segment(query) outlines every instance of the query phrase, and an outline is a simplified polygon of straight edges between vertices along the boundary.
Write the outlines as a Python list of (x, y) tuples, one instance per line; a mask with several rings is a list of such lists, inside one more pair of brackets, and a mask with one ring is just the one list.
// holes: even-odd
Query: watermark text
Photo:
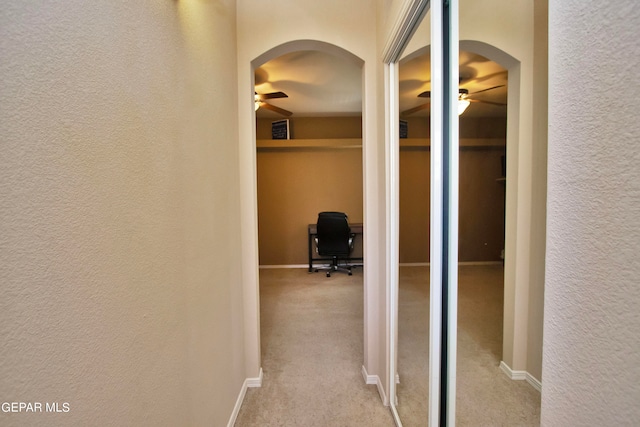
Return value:
[(2, 402), (1, 407), (1, 411), (4, 413), (44, 413), (42, 412), (51, 413), (67, 413), (71, 410), (69, 402)]

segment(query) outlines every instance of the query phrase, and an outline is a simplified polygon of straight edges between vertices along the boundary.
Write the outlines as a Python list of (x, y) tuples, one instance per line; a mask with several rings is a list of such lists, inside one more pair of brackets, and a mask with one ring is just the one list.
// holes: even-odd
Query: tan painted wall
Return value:
[[(460, 122), (461, 146), (460, 157), (459, 261), (467, 262), (501, 261), (500, 254), (504, 246), (504, 182), (496, 180), (501, 176), (501, 158), (505, 153), (504, 147), (469, 147), (470, 139), (479, 138), (495, 138), (504, 142), (506, 131), (506, 123), (505, 119), (489, 118), (462, 118)], [(401, 139), (400, 158), (400, 230), (399, 247), (400, 263), (425, 263), (429, 261), (429, 228), (430, 160), (430, 151), (426, 146), (422, 147), (404, 146)], [(427, 138), (429, 131), (427, 118), (408, 119), (409, 138)]]
[[(290, 121), (291, 145), (302, 139), (312, 145), (318, 143), (317, 147), (286, 148), (289, 142), (281, 143), (285, 148), (265, 148), (258, 138), (257, 159), (259, 265), (302, 265), (308, 263), (308, 224), (316, 222), (318, 211), (338, 211), (347, 213), (350, 222), (363, 223), (363, 181), (362, 158), (362, 117), (291, 117)], [(270, 142), (272, 119), (258, 119), (255, 134)], [(360, 146), (355, 148), (328, 148), (320, 141), (325, 139), (338, 140), (349, 139), (344, 142)], [(354, 256), (362, 256), (362, 241), (359, 241)]]
[(260, 265), (294, 265), (306, 264), (308, 259), (308, 224), (316, 222), (318, 211), (338, 211), (347, 213), (350, 222), (363, 223), (362, 194), (362, 148), (349, 148), (329, 149), (320, 147), (288, 150), (258, 150), (258, 196), (260, 259)]
[[(289, 117), (291, 139), (326, 139), (349, 138), (362, 138), (362, 116), (354, 117)], [(272, 139), (271, 130), (271, 123), (274, 121), (270, 119), (258, 119), (256, 129), (256, 139)]]
[[(345, 143), (360, 145), (360, 148), (330, 148), (326, 147), (283, 149), (258, 148), (257, 156), (258, 210), (260, 265), (299, 265), (308, 263), (308, 244), (307, 225), (316, 222), (318, 211), (341, 211), (347, 213), (351, 222), (363, 222), (362, 117), (289, 117), (293, 144), (301, 139), (308, 139), (308, 144), (321, 143), (320, 139), (352, 139)], [(256, 131), (259, 140), (271, 138), (271, 119), (258, 119)], [(356, 244), (354, 256), (362, 256), (362, 240)]]
[(236, 100), (235, 0), (208, 2), (182, 0), (178, 1), (91, 2), (65, 1), (7, 3), (0, 13), (0, 98), (1, 163), (0, 172), (0, 333), (0, 400), (69, 403), (69, 413), (0, 414), (0, 425), (126, 425), (147, 426), (226, 425), (246, 375), (243, 364), (241, 275)]
[[(306, 225), (315, 222), (319, 211), (326, 210), (346, 211), (353, 222), (362, 222), (362, 181), (361, 150), (329, 149), (320, 147), (315, 149), (306, 148), (278, 149), (258, 148), (258, 206), (260, 265), (304, 265), (308, 259)], [(461, 175), (460, 202), (460, 261), (501, 261), (500, 254), (504, 246), (504, 182), (496, 181), (501, 175), (501, 156), (505, 154), (504, 147), (465, 147), (460, 153)], [(425, 147), (402, 147), (400, 157), (400, 263), (428, 263), (429, 213), (429, 149)], [(361, 130), (360, 118), (290, 118), (294, 146), (297, 137), (306, 138), (357, 137)], [(506, 120), (493, 118), (462, 118), (461, 133), (468, 138), (504, 138), (506, 133)], [(409, 136), (413, 138), (428, 138), (428, 121), (423, 118), (409, 120)], [(257, 129), (258, 136), (270, 137), (271, 119), (259, 119)]]

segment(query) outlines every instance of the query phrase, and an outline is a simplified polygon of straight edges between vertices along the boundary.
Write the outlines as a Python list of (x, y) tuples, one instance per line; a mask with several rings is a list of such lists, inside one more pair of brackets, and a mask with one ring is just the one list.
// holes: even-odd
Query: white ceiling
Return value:
[[(327, 53), (316, 51), (300, 51), (284, 55), (269, 61), (256, 70), (256, 93), (261, 94), (280, 91), (287, 93), (288, 98), (267, 100), (270, 104), (291, 111), (294, 117), (348, 116), (361, 115), (362, 103), (362, 68), (347, 60)], [(477, 94), (471, 98), (506, 104), (507, 98), (507, 72), (497, 64), (481, 56), (467, 52), (460, 52), (460, 87), (468, 89), (470, 94), (477, 91), (500, 85), (504, 87)], [(400, 111), (404, 111), (429, 101), (416, 95), (430, 89), (430, 64), (428, 52), (401, 61), (399, 72)], [(481, 103), (472, 103), (464, 114), (465, 117), (506, 117), (506, 106), (497, 106)], [(285, 117), (261, 107), (256, 113), (256, 117), (279, 119)], [(409, 117), (429, 116), (429, 108), (413, 114)]]
[[(268, 62), (256, 70), (256, 83), (255, 90), (259, 94), (281, 91), (287, 94), (288, 98), (268, 100), (269, 103), (292, 112), (294, 117), (360, 115), (362, 106), (362, 69), (351, 62), (337, 56), (317, 51), (299, 51), (283, 55)], [(284, 117), (261, 107), (257, 113), (257, 117), (282, 118)]]

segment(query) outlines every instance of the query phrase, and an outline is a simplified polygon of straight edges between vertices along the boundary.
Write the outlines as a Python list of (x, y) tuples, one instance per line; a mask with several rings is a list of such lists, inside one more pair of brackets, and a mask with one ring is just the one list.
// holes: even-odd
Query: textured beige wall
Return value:
[(0, 425), (226, 425), (245, 377), (243, 359), (239, 221), (235, 46), (235, 1), (208, 2), (182, 0), (178, 1), (90, 2), (75, 1), (15, 2), (4, 4), (0, 13), (0, 98), (1, 167), (0, 172), (0, 340), (0, 401), (68, 402), (69, 413), (0, 414)]
[[(640, 93), (636, 70), (640, 67), (640, 48), (638, 42), (640, 8), (636, 0), (617, 0), (609, 2), (553, 1), (549, 3), (549, 135), (547, 264), (544, 319), (543, 381), (541, 426), (579, 425), (622, 426), (640, 425), (640, 316), (637, 311), (640, 304), (640, 166), (640, 123), (637, 118)], [(580, 91), (566, 90), (575, 85), (576, 75), (580, 75)]]

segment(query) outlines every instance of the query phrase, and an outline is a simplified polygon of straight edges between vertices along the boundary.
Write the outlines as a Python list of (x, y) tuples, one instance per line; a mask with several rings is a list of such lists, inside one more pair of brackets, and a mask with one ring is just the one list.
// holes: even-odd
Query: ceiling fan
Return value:
[(270, 99), (284, 98), (288, 98), (288, 95), (283, 92), (279, 91), (280, 92), (274, 92), (262, 94), (255, 93), (255, 108), (256, 112), (260, 107), (273, 111), (277, 113), (288, 117), (294, 113), (279, 107), (273, 105), (266, 102), (265, 100)]
[[(500, 106), (505, 106), (507, 104), (471, 98), (472, 95), (474, 95), (496, 89), (506, 85), (500, 85), (469, 93), (468, 89), (461, 88), (459, 89), (458, 102), (458, 115), (461, 115), (472, 102), (477, 103), (483, 103)], [(428, 102), (401, 112), (403, 116), (409, 115), (430, 107), (430, 103)], [(430, 98), (430, 91), (426, 91), (419, 94), (418, 97), (423, 98)]]

